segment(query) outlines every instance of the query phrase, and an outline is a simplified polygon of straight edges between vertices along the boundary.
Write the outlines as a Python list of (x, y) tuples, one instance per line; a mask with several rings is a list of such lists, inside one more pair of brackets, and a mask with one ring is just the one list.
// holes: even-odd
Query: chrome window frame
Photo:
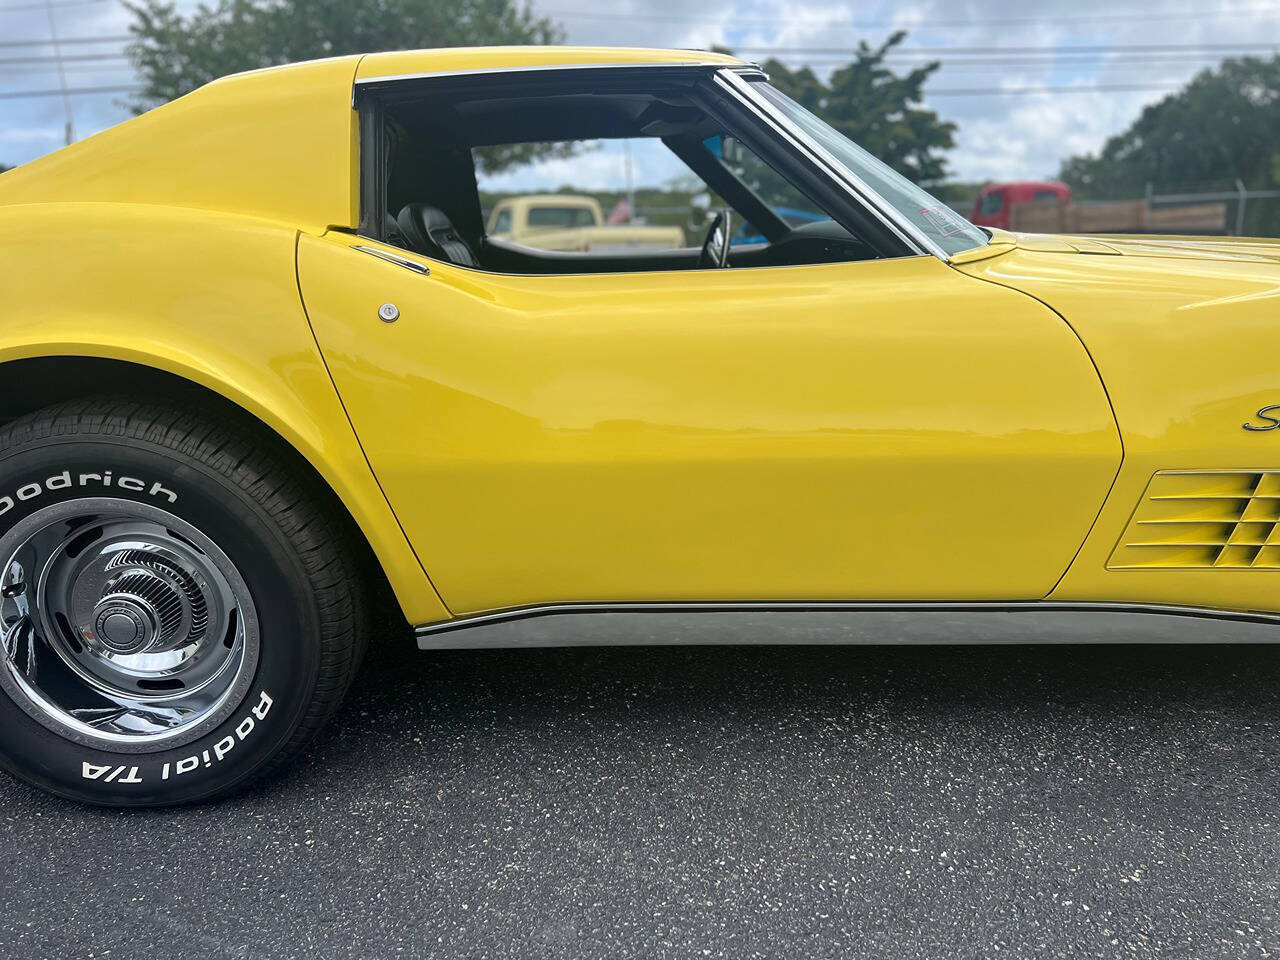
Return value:
[(752, 88), (752, 82), (747, 80), (736, 70), (723, 69), (716, 71), (715, 82), (773, 129), (775, 133), (803, 152), (810, 160), (855, 197), (887, 227), (922, 255), (931, 255), (945, 262), (951, 262), (947, 252), (904, 216), (856, 174), (820, 145)]

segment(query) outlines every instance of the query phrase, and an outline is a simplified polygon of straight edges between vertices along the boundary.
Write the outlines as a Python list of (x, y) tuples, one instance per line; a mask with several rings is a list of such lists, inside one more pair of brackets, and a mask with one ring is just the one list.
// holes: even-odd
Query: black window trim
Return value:
[[(730, 71), (718, 71), (714, 79), (717, 84), (774, 131), (776, 137), (798, 151), (809, 163), (818, 167), (858, 201), (858, 205), (914, 255), (932, 255), (945, 262), (950, 261), (946, 252), (926, 236), (919, 228), (904, 217), (872, 188), (825, 150), (753, 90), (749, 79)], [(865, 234), (875, 235), (884, 231), (874, 230), (869, 222), (861, 225)]]
[(353, 93), (353, 104), (358, 108), (369, 93), (394, 92), (424, 82), (438, 81), (470, 83), (491, 81), (504, 84), (511, 74), (521, 74), (536, 79), (568, 78), (586, 71), (598, 71), (605, 77), (634, 72), (652, 74), (708, 74), (727, 69), (742, 75), (762, 78), (766, 76), (759, 66), (748, 63), (736, 64), (712, 61), (688, 61), (677, 63), (592, 63), (481, 68), (464, 70), (427, 72), (355, 79)]
[(790, 231), (789, 225), (751, 189), (739, 179), (700, 142), (688, 138), (666, 137), (662, 142), (709, 187), (736, 208), (738, 213), (754, 226), (771, 242), (778, 240)]
[(384, 116), (381, 102), (372, 98), (359, 105), (358, 123), (359, 139), (359, 235), (381, 242), (385, 240), (385, 202), (387, 183)]
[(434, 93), (441, 85), (456, 86), (460, 92), (507, 87), (513, 74), (522, 74), (522, 87), (534, 82), (580, 81), (584, 74), (599, 72), (602, 87), (630, 84), (637, 75), (672, 81), (689, 91), (726, 129), (845, 227), (872, 247), (884, 259), (933, 255), (947, 261), (945, 254), (913, 240), (914, 225), (903, 225), (863, 194), (875, 195), (870, 188), (851, 183), (846, 171), (823, 156), (804, 136), (793, 131), (753, 94), (743, 92), (748, 80), (768, 80), (756, 65), (691, 62), (642, 64), (592, 64), (499, 68), (414, 74), (358, 79), (352, 97), (359, 114), (360, 234), (370, 239), (385, 243), (385, 194), (387, 179), (382, 105), (388, 101), (417, 99), (428, 86)]
[(884, 259), (924, 255), (926, 251), (917, 246), (833, 171), (831, 167), (778, 124), (764, 108), (745, 97), (721, 76), (730, 71), (716, 71), (709, 81), (698, 86), (706, 108), (717, 119), (723, 122), (730, 133), (856, 237), (864, 241)]

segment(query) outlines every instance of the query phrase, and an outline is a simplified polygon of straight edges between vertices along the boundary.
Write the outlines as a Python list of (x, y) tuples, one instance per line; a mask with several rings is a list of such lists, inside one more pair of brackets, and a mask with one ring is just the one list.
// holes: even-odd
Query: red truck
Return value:
[(994, 183), (983, 186), (976, 200), (969, 220), (976, 225), (1011, 229), (1011, 215), (1014, 208), (1019, 205), (1049, 201), (1055, 201), (1064, 206), (1071, 202), (1071, 190), (1066, 184), (1052, 181), (1019, 181), (1004, 183)]

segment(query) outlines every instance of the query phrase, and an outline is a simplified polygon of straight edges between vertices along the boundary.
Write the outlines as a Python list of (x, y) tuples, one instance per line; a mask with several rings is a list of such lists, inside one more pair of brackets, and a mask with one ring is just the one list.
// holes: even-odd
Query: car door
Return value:
[[(433, 261), (346, 234), (300, 237), (297, 266), (306, 309), (343, 402), (386, 496), (444, 601), (455, 614), (562, 602), (1034, 599), (1048, 594), (1074, 557), (1116, 474), (1121, 454), (1114, 418), (1094, 367), (1076, 336), (1057, 315), (1030, 297), (968, 277), (932, 256), (801, 266), (582, 275), (510, 276)], [(421, 273), (369, 253), (372, 249), (421, 266)]]

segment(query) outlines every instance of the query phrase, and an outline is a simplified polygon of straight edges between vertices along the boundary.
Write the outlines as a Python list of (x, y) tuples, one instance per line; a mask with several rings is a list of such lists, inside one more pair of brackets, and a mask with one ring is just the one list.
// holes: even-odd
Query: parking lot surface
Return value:
[(140, 813), (83, 809), (0, 778), (0, 956), (17, 958), (682, 957), (894, 958), (1267, 957), (1280, 954), (1280, 650), (1254, 647), (742, 648), (577, 649), (420, 654), (398, 639), (377, 645), (345, 708), (300, 764), (240, 798), (192, 809)]

